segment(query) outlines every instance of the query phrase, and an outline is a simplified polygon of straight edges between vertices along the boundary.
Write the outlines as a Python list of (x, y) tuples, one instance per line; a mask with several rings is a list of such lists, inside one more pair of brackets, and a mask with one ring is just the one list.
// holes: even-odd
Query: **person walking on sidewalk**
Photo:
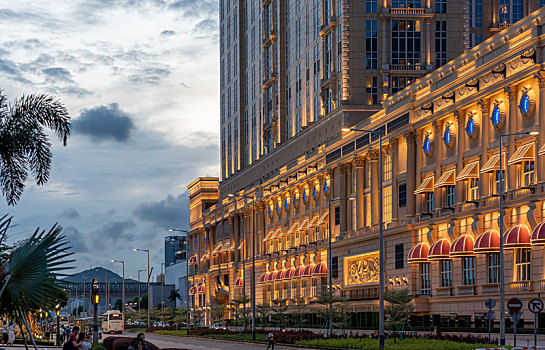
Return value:
[(274, 334), (271, 332), (270, 332), (267, 337), (268, 343), (267, 350), (270, 348), (273, 350), (274, 350), (274, 346), (276, 342), (275, 337), (274, 339)]

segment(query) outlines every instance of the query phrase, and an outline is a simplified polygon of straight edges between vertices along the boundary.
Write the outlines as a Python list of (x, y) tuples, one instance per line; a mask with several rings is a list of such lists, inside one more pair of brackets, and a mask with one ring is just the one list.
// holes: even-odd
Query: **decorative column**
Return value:
[[(477, 102), (479, 103), (481, 115), (480, 121), (481, 131), (481, 150), (480, 161), (481, 167), (485, 164), (488, 159), (489, 142), (490, 124), (489, 122), (483, 122), (487, 113), (487, 106), (489, 106), (489, 99), (482, 99)], [(490, 188), (489, 184), (490, 180), (489, 176), (481, 176), (479, 189), (481, 197), (485, 197), (489, 195)]]
[(407, 212), (406, 217), (411, 218), (416, 215), (416, 197), (414, 193), (416, 189), (416, 185), (417, 181), (419, 175), (417, 171), (417, 156), (416, 137), (416, 133), (413, 129), (404, 134), (407, 144), (407, 180), (406, 184), (407, 190), (406, 189), (407, 197)]
[[(229, 216), (229, 220), (231, 232), (231, 235), (241, 237), (240, 232), (241, 232), (240, 227), (240, 215), (235, 212), (234, 215)], [(243, 255), (244, 257), (244, 252)]]
[[(458, 156), (456, 170), (456, 175), (460, 174), (464, 167), (463, 160), (463, 156), (465, 148), (466, 137), (459, 136), (457, 139), (457, 148), (458, 146), (457, 154)], [(464, 183), (458, 183), (456, 187), (456, 199), (457, 203), (462, 203), (465, 201), (464, 194)], [(458, 130), (463, 130), (465, 123), (465, 115), (460, 114), (457, 110), (454, 113), (458, 123)], [(461, 204), (459, 207), (458, 204), (456, 209), (458, 212), (461, 211)]]
[(378, 162), (379, 154), (379, 149), (378, 148), (370, 150), (371, 174), (371, 219), (371, 223), (373, 227), (377, 226), (379, 223), (379, 192), (378, 188), (379, 174), (379, 166)]
[[(539, 142), (536, 146), (536, 155), (539, 150), (545, 143), (545, 71), (541, 70), (535, 76), (538, 82), (539, 86), (539, 100), (536, 106), (536, 117), (538, 122), (540, 135), (538, 137)], [(537, 155), (536, 169), (537, 179), (537, 184), (545, 182), (545, 155)]]
[[(509, 112), (507, 120), (507, 126), (508, 128), (506, 132), (510, 133), (514, 133), (518, 131), (517, 124), (518, 117), (517, 112), (517, 98), (518, 86), (511, 86), (504, 89), (505, 93), (509, 100)], [(513, 137), (508, 138), (503, 138), (507, 145), (508, 152), (505, 160), (506, 164), (503, 165), (506, 170), (506, 180), (507, 185), (504, 190), (507, 192), (512, 189), (515, 189), (517, 185), (516, 182), (516, 167), (507, 165), (507, 162), (512, 155), (514, 154), (515, 150), (515, 143)]]
[[(434, 155), (435, 159), (440, 160), (444, 158), (444, 145), (442, 141), (442, 130), (443, 122), (433, 121), (434, 137)], [(444, 190), (441, 188), (435, 188), (434, 191), (434, 204), (435, 212), (440, 212), (442, 205), (442, 199), (441, 192)], [(440, 177), (442, 173), (441, 161), (436, 161), (435, 163), (436, 167), (435, 172), (435, 184)]]
[(365, 162), (363, 156), (355, 156), (353, 161), (354, 163), (356, 174), (356, 229), (361, 229), (364, 225), (364, 166)]

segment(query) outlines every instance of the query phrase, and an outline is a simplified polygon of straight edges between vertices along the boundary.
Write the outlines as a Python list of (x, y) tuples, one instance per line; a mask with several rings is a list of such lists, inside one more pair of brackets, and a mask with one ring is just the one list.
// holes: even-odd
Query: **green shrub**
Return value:
[(432, 316), (432, 326), (434, 327), (438, 327), (440, 326), (440, 322), (441, 316), (440, 314), (435, 314), (433, 315)]
[[(444, 350), (472, 350), (481, 347), (487, 347), (490, 345), (480, 344), (471, 344), (449, 341), (425, 339), (406, 339), (408, 340), (395, 342), (392, 340), (387, 340), (385, 350), (435, 350), (439, 349)], [(296, 345), (304, 345), (318, 347), (340, 348), (353, 349), (374, 350), (378, 350), (379, 346), (377, 339), (365, 339), (341, 338), (339, 339), (317, 339), (297, 342)], [(489, 346), (494, 347), (494, 345)]]
[(103, 344), (99, 343), (92, 343), (92, 345), (91, 350), (106, 350), (106, 348)]

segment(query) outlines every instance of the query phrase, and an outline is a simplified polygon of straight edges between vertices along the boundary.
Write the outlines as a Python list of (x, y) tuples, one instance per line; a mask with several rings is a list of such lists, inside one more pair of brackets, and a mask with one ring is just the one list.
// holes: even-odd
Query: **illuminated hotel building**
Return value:
[[(408, 288), (415, 297), (415, 312), (419, 314), (456, 315), (474, 320), (483, 316), (485, 299), (499, 297), (499, 254), (498, 211), (500, 170), (499, 157), (503, 154), (505, 174), (505, 279), (506, 297), (519, 296), (525, 301), (545, 292), (545, 168), (545, 109), (540, 104), (545, 100), (544, 37), (545, 9), (539, 9), (512, 25), (493, 30), (496, 34), (396, 93), (386, 96), (374, 114), (358, 105), (354, 111), (341, 103), (340, 112), (333, 111), (286, 142), (279, 143), (274, 150), (228, 179), (199, 178), (188, 186), (190, 201), (190, 272), (192, 307), (204, 310), (205, 322), (210, 323), (210, 307), (216, 303), (227, 304), (242, 294), (250, 295), (251, 283), (252, 237), (255, 232), (256, 304), (272, 304), (273, 300), (287, 299), (288, 307), (293, 308), (297, 302), (306, 304), (306, 313), (316, 312), (321, 307), (315, 299), (327, 285), (327, 273), (330, 268), (336, 293), (348, 299), (351, 312), (378, 311), (378, 234), (380, 225), (384, 224), (386, 289)], [(340, 132), (346, 126), (383, 133), (383, 144), (379, 147), (377, 135), (358, 132)], [(499, 134), (539, 132), (538, 136), (526, 134), (505, 138), (503, 151), (499, 150)], [(330, 233), (332, 241), (332, 265), (327, 267), (327, 244)], [(379, 179), (383, 180), (383, 207), (379, 207)], [(383, 160), (381, 177), (378, 162), (380, 151)], [(383, 210), (384, 223), (379, 223), (379, 210)], [(228, 308), (228, 317), (233, 317), (234, 309)], [(531, 319), (526, 308), (524, 319)]]

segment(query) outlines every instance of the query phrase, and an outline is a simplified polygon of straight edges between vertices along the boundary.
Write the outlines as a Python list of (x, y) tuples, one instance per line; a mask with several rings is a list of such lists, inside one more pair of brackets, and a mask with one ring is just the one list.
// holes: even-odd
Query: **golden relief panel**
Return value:
[(377, 250), (376, 252), (368, 253), (355, 256), (345, 257), (344, 260), (344, 281), (346, 286), (354, 286), (378, 283), (380, 278), (379, 252)]

